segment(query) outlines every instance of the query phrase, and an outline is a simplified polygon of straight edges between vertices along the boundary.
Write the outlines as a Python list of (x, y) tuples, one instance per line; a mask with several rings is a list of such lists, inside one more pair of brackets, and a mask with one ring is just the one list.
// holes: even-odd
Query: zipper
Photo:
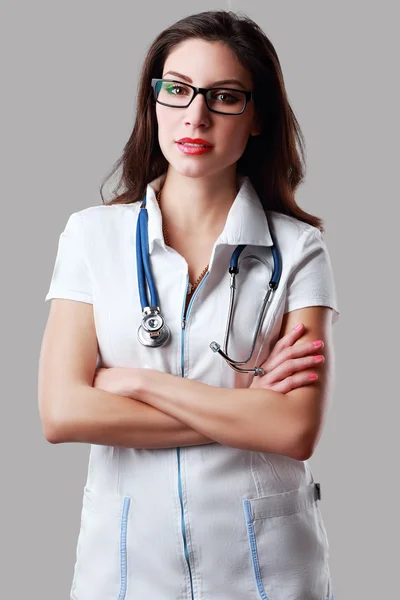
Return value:
[[(192, 304), (195, 297), (198, 291), (202, 285), (209, 275), (209, 270), (203, 278), (196, 289), (189, 303), (186, 315), (185, 312), (186, 297), (185, 295), (183, 306), (182, 314), (182, 318), (181, 325), (183, 331), (186, 327), (187, 317), (189, 316)], [(183, 333), (182, 334), (182, 360), (183, 358), (184, 342)], [(184, 377), (184, 370), (183, 359), (182, 362), (182, 377)], [(186, 296), (187, 294), (188, 284), (189, 284), (187, 275), (187, 279)]]
[[(178, 488), (181, 510), (181, 526), (184, 545), (184, 552), (188, 568), (190, 580), (191, 600), (194, 600), (193, 580), (188, 549), (183, 504), (181, 469), (181, 448), (177, 446), (178, 476)], [(184, 337), (187, 319), (190, 313), (191, 307), (194, 299), (203, 282), (207, 279), (209, 272), (207, 272), (196, 289), (189, 303), (188, 308), (185, 315), (186, 298), (189, 282), (189, 274), (187, 277), (186, 294), (183, 303), (181, 325), (182, 330), (181, 339), (181, 376), (185, 378), (184, 361)]]

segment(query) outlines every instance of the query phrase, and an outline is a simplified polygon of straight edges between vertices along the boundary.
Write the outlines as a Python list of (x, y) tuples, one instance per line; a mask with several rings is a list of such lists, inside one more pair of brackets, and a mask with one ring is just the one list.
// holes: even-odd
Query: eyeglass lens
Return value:
[[(212, 109), (227, 114), (236, 114), (242, 112), (246, 102), (246, 98), (244, 94), (239, 91), (235, 91), (222, 88), (208, 91), (207, 96), (207, 105)], [(170, 106), (179, 107), (184, 107), (188, 105), (194, 94), (194, 90), (182, 83), (163, 81), (157, 83), (156, 89), (158, 101)]]

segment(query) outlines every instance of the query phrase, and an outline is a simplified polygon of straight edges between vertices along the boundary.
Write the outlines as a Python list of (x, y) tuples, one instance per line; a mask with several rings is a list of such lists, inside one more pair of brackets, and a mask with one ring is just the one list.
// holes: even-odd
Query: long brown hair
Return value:
[[(110, 205), (142, 201), (148, 183), (167, 171), (168, 162), (162, 153), (158, 141), (156, 113), (151, 78), (161, 78), (166, 58), (175, 46), (188, 39), (198, 38), (212, 42), (221, 42), (227, 45), (252, 76), (255, 107), (255, 111), (261, 125), (261, 134), (249, 137), (244, 153), (237, 162), (237, 171), (248, 176), (262, 203), (264, 210), (274, 210), (301, 220), (324, 231), (323, 220), (302, 210), (295, 201), (295, 191), (305, 176), (305, 141), (298, 122), (288, 100), (279, 59), (273, 45), (259, 26), (248, 17), (229, 11), (218, 10), (203, 12), (185, 17), (161, 32), (152, 43), (143, 64), (138, 87), (135, 120), (132, 132), (120, 157), (102, 183), (100, 190), (103, 203)], [(120, 178), (112, 200), (105, 202), (102, 191), (105, 184), (121, 167)]]

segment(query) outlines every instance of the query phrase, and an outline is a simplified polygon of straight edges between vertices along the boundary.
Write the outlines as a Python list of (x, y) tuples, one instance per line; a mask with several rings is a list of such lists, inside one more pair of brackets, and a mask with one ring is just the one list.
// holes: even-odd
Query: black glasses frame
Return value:
[[(151, 85), (153, 89), (153, 94), (154, 100), (162, 105), (174, 108), (187, 108), (198, 94), (203, 94), (208, 109), (213, 112), (230, 116), (237, 116), (243, 113), (249, 101), (254, 99), (253, 92), (230, 88), (222, 86), (207, 88), (200, 88), (181, 81), (169, 79), (157, 78), (153, 78), (151, 81)], [(212, 90), (219, 90), (221, 89), (243, 93), (245, 97), (245, 103), (241, 112), (237, 113), (228, 113), (216, 110), (209, 106), (207, 97), (207, 93)], [(175, 106), (159, 101), (157, 97), (156, 87), (157, 83), (161, 81), (175, 83), (188, 87), (194, 90), (193, 96), (187, 105)]]

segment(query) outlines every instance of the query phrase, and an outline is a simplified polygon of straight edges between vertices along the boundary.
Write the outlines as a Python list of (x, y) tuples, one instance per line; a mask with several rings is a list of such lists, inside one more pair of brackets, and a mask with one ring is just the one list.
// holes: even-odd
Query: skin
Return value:
[[(233, 116), (215, 113), (208, 110), (204, 97), (199, 93), (187, 108), (172, 108), (156, 103), (156, 112), (158, 127), (158, 138), (161, 149), (169, 164), (162, 192), (163, 217), (167, 225), (172, 227), (184, 236), (196, 230), (197, 237), (208, 237), (212, 231), (219, 233), (237, 193), (236, 172), (236, 162), (244, 152), (249, 136), (259, 134), (253, 101), (248, 102), (243, 114)], [(240, 63), (228, 47), (222, 43), (193, 39), (186, 41), (175, 47), (165, 61), (162, 77), (201, 87), (211, 87), (215, 81), (236, 78), (243, 84), (224, 84), (228, 87), (252, 91), (253, 87), (251, 75)], [(212, 151), (202, 155), (186, 155), (178, 148), (176, 141), (184, 137), (202, 138), (214, 146)], [(169, 72), (174, 71), (186, 76), (189, 81)]]

